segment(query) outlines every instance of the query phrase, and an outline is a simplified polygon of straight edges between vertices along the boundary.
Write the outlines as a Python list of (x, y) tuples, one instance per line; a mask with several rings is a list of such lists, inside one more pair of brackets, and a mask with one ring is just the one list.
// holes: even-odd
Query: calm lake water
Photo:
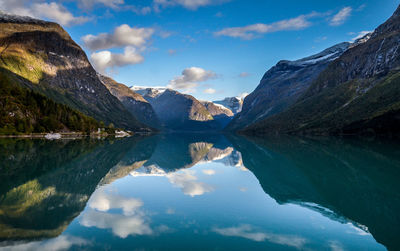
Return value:
[(63, 140), (59, 141), (0, 139), (0, 250), (115, 250), (156, 249), (280, 250), (400, 250), (400, 144), (388, 141), (349, 139), (311, 139), (286, 137), (262, 139), (251, 139), (235, 136), (211, 135), (170, 135), (108, 139)]

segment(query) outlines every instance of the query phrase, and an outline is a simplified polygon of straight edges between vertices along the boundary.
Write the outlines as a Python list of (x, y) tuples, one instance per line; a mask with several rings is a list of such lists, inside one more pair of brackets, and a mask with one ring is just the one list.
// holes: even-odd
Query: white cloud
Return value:
[(69, 26), (67, 25), (81, 24), (86, 22), (90, 19), (86, 17), (76, 17), (64, 7), (54, 2), (50, 2), (52, 3), (41, 3), (35, 4), (32, 6), (32, 10), (35, 15), (53, 20), (62, 25)]
[(296, 30), (300, 30), (308, 27), (312, 25), (309, 19), (316, 16), (321, 14), (314, 12), (307, 15), (301, 15), (297, 17), (276, 22), (268, 24), (259, 23), (245, 26), (241, 27), (236, 27), (226, 28), (221, 30), (214, 33), (215, 36), (227, 36), (237, 38), (245, 39), (246, 40), (253, 39), (258, 36), (256, 35), (270, 33), (281, 31)]
[(49, 251), (68, 250), (72, 248), (70, 247), (77, 246), (81, 247), (85, 246), (90, 245), (90, 242), (81, 238), (67, 235), (63, 235), (56, 238), (51, 239), (43, 241), (37, 241), (21, 244), (9, 246), (9, 247), (5, 246), (0, 248), (3, 251), (17, 251), (36, 250)]
[(130, 216), (101, 212), (93, 210), (88, 210), (90, 211), (85, 212), (80, 221), (80, 225), (87, 227), (94, 227), (102, 229), (112, 229), (112, 232), (117, 236), (121, 238), (125, 238), (130, 235), (150, 235), (154, 233), (150, 226), (148, 221), (143, 213), (137, 213), (134, 215), (128, 215)]
[(62, 25), (66, 26), (80, 24), (84, 23), (90, 20), (90, 18), (81, 16), (75, 16), (62, 5), (58, 3), (54, 2), (45, 3), (39, 0), (30, 1), (22, 0), (16, 0), (12, 1), (6, 0), (0, 0), (0, 5), (3, 11), (7, 12), (12, 14), (24, 16), (30, 16), (36, 18), (49, 20), (54, 21)]
[[(353, 42), (357, 40), (358, 39), (359, 39), (372, 32), (373, 31), (362, 31), (358, 33), (357, 36), (354, 37), (350, 40)], [(351, 34), (354, 35), (354, 33)]]
[(192, 91), (197, 87), (199, 82), (203, 82), (208, 80), (211, 79), (216, 78), (217, 75), (212, 71), (210, 71), (197, 67), (189, 67), (191, 68), (187, 68), (182, 71), (182, 75), (174, 78), (174, 79), (169, 82), (168, 87), (169, 88), (181, 90)]
[(352, 8), (350, 7), (344, 7), (335, 15), (334, 15), (330, 21), (330, 25), (333, 26), (338, 26), (344, 24), (345, 21), (350, 17), (352, 12)]
[[(150, 220), (141, 209), (144, 203), (140, 200), (135, 198), (128, 198), (115, 194), (111, 193), (111, 190), (106, 191), (105, 188), (99, 188), (91, 197), (88, 204), (91, 209), (84, 212), (83, 216), (79, 220), (80, 224), (87, 227), (96, 227), (102, 229), (112, 229), (112, 232), (117, 236), (121, 238), (125, 238), (130, 235), (152, 235), (154, 232), (150, 226)], [(111, 209), (122, 209), (122, 214), (118, 214), (106, 213)]]
[(203, 173), (207, 175), (211, 175), (210, 176), (215, 174), (216, 173), (215, 170), (210, 169), (209, 169), (202, 170)]
[(138, 209), (143, 206), (143, 202), (141, 200), (134, 198), (127, 198), (107, 192), (104, 188), (99, 188), (91, 197), (88, 203), (89, 207), (97, 210), (105, 212), (111, 209), (116, 209), (121, 208), (124, 214), (125, 215), (132, 215)]
[(200, 7), (204, 7), (206, 6), (219, 4), (230, 1), (231, 0), (154, 0), (153, 2), (155, 10), (157, 11), (162, 7), (179, 6), (181, 6), (187, 9), (192, 10), (196, 10)]
[(212, 94), (216, 93), (216, 90), (212, 88), (208, 88), (204, 90), (203, 89), (203, 93), (208, 94)]
[(83, 37), (82, 39), (86, 47), (93, 51), (98, 50), (102, 50), (112, 48), (119, 48), (127, 46), (141, 47), (145, 45), (154, 33), (154, 29), (150, 28), (137, 28), (131, 27), (126, 24), (124, 24), (115, 28), (114, 33), (102, 33), (98, 35), (92, 35), (90, 34)]
[(308, 242), (304, 238), (295, 236), (287, 235), (272, 234), (261, 232), (256, 232), (251, 225), (241, 225), (237, 227), (219, 228), (214, 228), (213, 231), (222, 235), (227, 236), (240, 237), (259, 242), (267, 240), (267, 241), (278, 244), (294, 247), (300, 249)]
[(112, 69), (118, 67), (129, 65), (137, 64), (143, 62), (144, 60), (143, 56), (139, 54), (138, 50), (136, 48), (127, 46), (129, 47), (125, 47), (123, 54), (113, 53), (109, 51), (103, 51), (92, 53), (90, 57), (93, 64), (97, 71), (101, 73), (105, 73), (108, 69)]
[(214, 191), (214, 187), (208, 184), (201, 182), (197, 181), (197, 177), (195, 176), (194, 175), (194, 171), (190, 170), (185, 170), (174, 173), (168, 174), (167, 177), (169, 181), (169, 182), (182, 189), (183, 193), (192, 197), (202, 195), (205, 193)]

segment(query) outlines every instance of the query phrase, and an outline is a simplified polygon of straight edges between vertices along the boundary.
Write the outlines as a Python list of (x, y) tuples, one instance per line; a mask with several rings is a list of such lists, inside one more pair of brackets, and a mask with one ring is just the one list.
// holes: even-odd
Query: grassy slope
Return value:
[(18, 82), (13, 79), (14, 75), (0, 68), (0, 134), (6, 134), (35, 133), (55, 131), (85, 131), (87, 132), (95, 130), (103, 125), (94, 119), (83, 114), (65, 105), (57, 103), (50, 99), (40, 94), (25, 88), (19, 86)]
[[(346, 130), (346, 126), (353, 124), (361, 123), (368, 124), (367, 122), (378, 118), (387, 113), (392, 113), (396, 114), (400, 113), (400, 89), (398, 85), (400, 81), (400, 72), (393, 72), (381, 80), (363, 95), (356, 93), (361, 80), (353, 80), (338, 86), (326, 90), (309, 98), (304, 99), (284, 112), (247, 128), (248, 132), (255, 133), (267, 133), (271, 132), (298, 133), (300, 132), (325, 134), (330, 133), (342, 133), (351, 132)], [(381, 133), (383, 128), (379, 129), (380, 122), (378, 120), (376, 125), (369, 125), (371, 129)], [(374, 80), (363, 80), (363, 85), (367, 81), (371, 82)], [(368, 129), (359, 127), (360, 130)]]

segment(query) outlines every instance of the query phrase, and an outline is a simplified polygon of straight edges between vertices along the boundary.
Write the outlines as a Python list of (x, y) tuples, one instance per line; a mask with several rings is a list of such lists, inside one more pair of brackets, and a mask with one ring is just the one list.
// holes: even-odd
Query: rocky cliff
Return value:
[(350, 43), (342, 43), (331, 47), (315, 55), (294, 61), (283, 60), (279, 62), (273, 67), (265, 73), (258, 86), (255, 90), (244, 99), (242, 110), (233, 120), (228, 127), (229, 130), (236, 130), (280, 112), (284, 110), (297, 101), (300, 96), (306, 91), (311, 84), (318, 76), (330, 63), (341, 55), (349, 48)]
[(96, 72), (90, 64), (84, 51), (75, 43), (64, 29), (59, 24), (23, 17), (0, 14), (0, 67), (2, 75), (6, 75), (15, 83), (22, 87), (28, 88), (40, 93), (57, 102), (68, 106), (107, 124), (112, 123), (116, 126), (133, 130), (141, 130), (144, 126), (126, 110), (119, 100), (111, 94), (99, 79)]
[(120, 101), (131, 114), (140, 121), (149, 126), (156, 128), (160, 127), (160, 123), (155, 112), (152, 107), (150, 103), (146, 100), (139, 94), (134, 92), (130, 88), (123, 84), (119, 83), (112, 79), (102, 75), (98, 75), (103, 84), (107, 87), (111, 94), (118, 98)]
[(374, 31), (368, 40), (349, 49), (327, 67), (310, 86), (301, 98), (286, 111), (261, 121), (249, 127), (247, 131), (253, 133), (267, 133), (276, 132), (285, 133), (340, 134), (368, 133), (383, 134), (400, 134), (400, 128), (400, 53), (399, 49), (400, 33), (400, 6), (391, 17)]
[(164, 129), (176, 131), (211, 131), (220, 130), (221, 126), (214, 118), (203, 104), (191, 95), (183, 94), (177, 91), (171, 89), (149, 88), (140, 88), (132, 87), (131, 89), (141, 93), (146, 100), (151, 104)]

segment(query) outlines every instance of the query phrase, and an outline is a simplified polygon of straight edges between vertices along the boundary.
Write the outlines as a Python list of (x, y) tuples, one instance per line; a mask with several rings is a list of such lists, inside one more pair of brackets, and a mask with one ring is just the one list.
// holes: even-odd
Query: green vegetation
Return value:
[[(104, 124), (65, 105), (57, 103), (46, 97), (29, 89), (21, 87), (14, 83), (4, 71), (0, 71), (0, 134), (6, 134), (8, 135), (51, 132), (64, 131), (77, 131), (89, 133), (96, 130), (100, 127), (103, 128)], [(111, 126), (109, 129), (114, 130)]]

